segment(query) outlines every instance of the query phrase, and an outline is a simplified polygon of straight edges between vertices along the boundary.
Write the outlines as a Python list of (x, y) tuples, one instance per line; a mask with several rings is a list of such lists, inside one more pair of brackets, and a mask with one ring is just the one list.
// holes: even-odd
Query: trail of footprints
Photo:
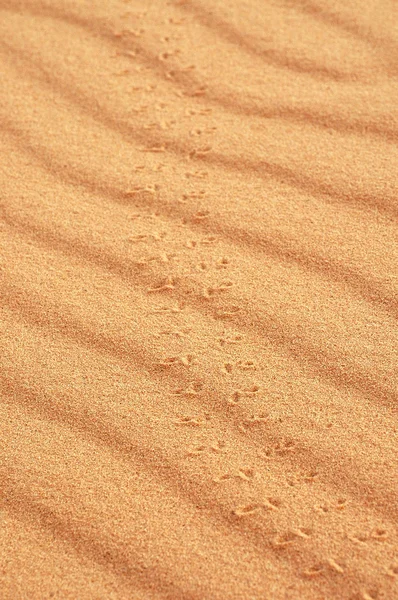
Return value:
[[(191, 274), (208, 277), (219, 274), (218, 281), (202, 285), (193, 278), (199, 294), (204, 301), (213, 301), (215, 320), (232, 320), (239, 315), (240, 307), (236, 305), (226, 306), (223, 301), (234, 288), (234, 282), (227, 274), (232, 262), (229, 256), (209, 256), (209, 251), (217, 248), (217, 237), (206, 233), (206, 224), (212, 220), (211, 212), (206, 208), (199, 208), (207, 193), (205, 188), (209, 175), (208, 171), (192, 166), (182, 174), (192, 188), (176, 198), (176, 203), (187, 207), (200, 204), (198, 208), (182, 219), (182, 225), (189, 227), (189, 236), (181, 243), (192, 252), (188, 260)], [(209, 118), (213, 109), (192, 104), (206, 94), (206, 87), (200, 86), (176, 93), (190, 103), (184, 113), (189, 122), (188, 137), (198, 141), (187, 152), (187, 160), (200, 160), (212, 152), (213, 144), (207, 140), (218, 130), (215, 124), (198, 124), (197, 118)], [(230, 388), (226, 402), (232, 409), (244, 401), (258, 403), (262, 388), (257, 383), (247, 382), (237, 387), (227, 382), (230, 377), (250, 378), (259, 370), (255, 360), (228, 360), (220, 366), (220, 373), (225, 376), (225, 386)], [(177, 246), (169, 243), (164, 233), (152, 231), (137, 233), (128, 238), (129, 243), (137, 248), (150, 243), (163, 245), (161, 251), (142, 259), (142, 265), (154, 262), (178, 267), (180, 257)], [(288, 509), (286, 502), (273, 496), (242, 504), (237, 501), (232, 513), (242, 527), (252, 518), (266, 518)], [(311, 539), (316, 533), (313, 529), (305, 527), (293, 527), (275, 534), (269, 540), (274, 551), (282, 551)], [(347, 570), (347, 565), (333, 555), (304, 568), (300, 575), (307, 580), (318, 579), (331, 573), (343, 577)], [(227, 486), (234, 481), (250, 487), (260, 475), (254, 467), (243, 466), (228, 470), (212, 479), (215, 486)], [(182, 369), (186, 372), (198, 365), (199, 359), (194, 353), (188, 351), (166, 356), (159, 360), (158, 367), (169, 373), (173, 369)], [(218, 456), (228, 460), (228, 447), (223, 440), (212, 443), (193, 444), (186, 452), (186, 458), (194, 459)], [(276, 459), (294, 454), (297, 450), (297, 441), (286, 438), (273, 443), (263, 454), (265, 459)], [(385, 542), (388, 538), (388, 531), (377, 527), (369, 532), (352, 534), (347, 537), (351, 543), (360, 545)], [(154, 201), (160, 190), (159, 184), (137, 184), (126, 191), (126, 197), (143, 201)], [(179, 277), (173, 272), (146, 289), (150, 296), (168, 294), (171, 298), (178, 285)], [(209, 425), (212, 415), (205, 413), (200, 415), (179, 415), (174, 420), (175, 427), (195, 430)], [(244, 434), (254, 428), (265, 428), (270, 419), (265, 411), (248, 412), (238, 428)], [(330, 501), (314, 505), (314, 511), (319, 515), (342, 514), (350, 504), (347, 498), (339, 498), (334, 503)], [(245, 340), (244, 334), (228, 328), (217, 339), (220, 348), (227, 353)], [(193, 381), (187, 385), (174, 388), (172, 396), (195, 401), (204, 393), (203, 384)], [(287, 478), (287, 483), (291, 488), (316, 484), (320, 473), (314, 469)], [(157, 335), (176, 338), (183, 342), (190, 338), (191, 328), (176, 324), (162, 329)], [(187, 304), (180, 301), (174, 306), (158, 306), (151, 311), (154, 315), (181, 317)], [(170, 61), (179, 62), (180, 49), (174, 47), (162, 50), (158, 55), (159, 61), (166, 63)], [(149, 121), (143, 128), (150, 129), (169, 130), (177, 124), (176, 119)], [(378, 589), (360, 589), (352, 600), (378, 600)], [(141, 150), (147, 154), (167, 154), (167, 143), (151, 144)], [(145, 33), (144, 27), (115, 32), (116, 36), (142, 37)], [(172, 80), (178, 73), (190, 72), (196, 65), (171, 67), (166, 76)], [(398, 562), (387, 565), (385, 575), (391, 580), (398, 580)], [(185, 18), (172, 17), (167, 20), (167, 25), (173, 28), (185, 24)], [(157, 86), (149, 84), (134, 90), (152, 93)], [(143, 103), (135, 108), (135, 112), (146, 112), (149, 106)], [(162, 37), (162, 43), (169, 45), (172, 39), (171, 33)], [(124, 51), (119, 53), (135, 59), (135, 51)], [(142, 173), (146, 170), (145, 165), (136, 165), (135, 172)], [(165, 170), (165, 163), (159, 163), (153, 172)], [(203, 234), (193, 235), (198, 226)], [(118, 74), (126, 76), (130, 71), (126, 69)], [(164, 102), (155, 107), (162, 110)], [(201, 257), (202, 250), (207, 254)]]

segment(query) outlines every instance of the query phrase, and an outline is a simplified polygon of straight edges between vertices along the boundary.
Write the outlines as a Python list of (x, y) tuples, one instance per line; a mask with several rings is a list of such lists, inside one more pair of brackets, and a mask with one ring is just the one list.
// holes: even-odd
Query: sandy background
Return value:
[(255, 600), (392, 600), (398, 597), (398, 467), (397, 463), (398, 347), (398, 4), (392, 0), (175, 0), (0, 0), (0, 185), (0, 292), (1, 316), (0, 391), (0, 595), (2, 600), (86, 599)]

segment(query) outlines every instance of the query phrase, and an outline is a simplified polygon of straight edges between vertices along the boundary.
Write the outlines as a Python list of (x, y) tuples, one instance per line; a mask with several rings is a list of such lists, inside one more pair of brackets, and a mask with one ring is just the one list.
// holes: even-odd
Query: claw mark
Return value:
[(233, 367), (231, 363), (225, 363), (223, 367), (223, 371), (229, 374), (231, 374), (233, 370)]

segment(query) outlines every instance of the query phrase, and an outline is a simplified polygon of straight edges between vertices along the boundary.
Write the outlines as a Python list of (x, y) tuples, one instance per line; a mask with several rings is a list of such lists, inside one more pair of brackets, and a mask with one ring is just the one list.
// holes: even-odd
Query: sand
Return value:
[(1, 307), (0, 400), (0, 600), (161, 600), (392, 600), (398, 598), (398, 101), (398, 5), (392, 0), (0, 0), (0, 185), (0, 301)]

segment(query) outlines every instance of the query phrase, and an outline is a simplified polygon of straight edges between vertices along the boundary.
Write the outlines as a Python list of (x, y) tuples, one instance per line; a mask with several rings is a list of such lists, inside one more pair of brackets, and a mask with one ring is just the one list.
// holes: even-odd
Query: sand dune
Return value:
[(398, 419), (398, 12), (396, 2), (345, 0), (232, 0), (228, 2), (205, 0), (0, 0), (1, 128), (0, 279), (1, 329), (0, 598), (5, 600), (84, 599), (256, 600), (392, 600), (398, 597)]

